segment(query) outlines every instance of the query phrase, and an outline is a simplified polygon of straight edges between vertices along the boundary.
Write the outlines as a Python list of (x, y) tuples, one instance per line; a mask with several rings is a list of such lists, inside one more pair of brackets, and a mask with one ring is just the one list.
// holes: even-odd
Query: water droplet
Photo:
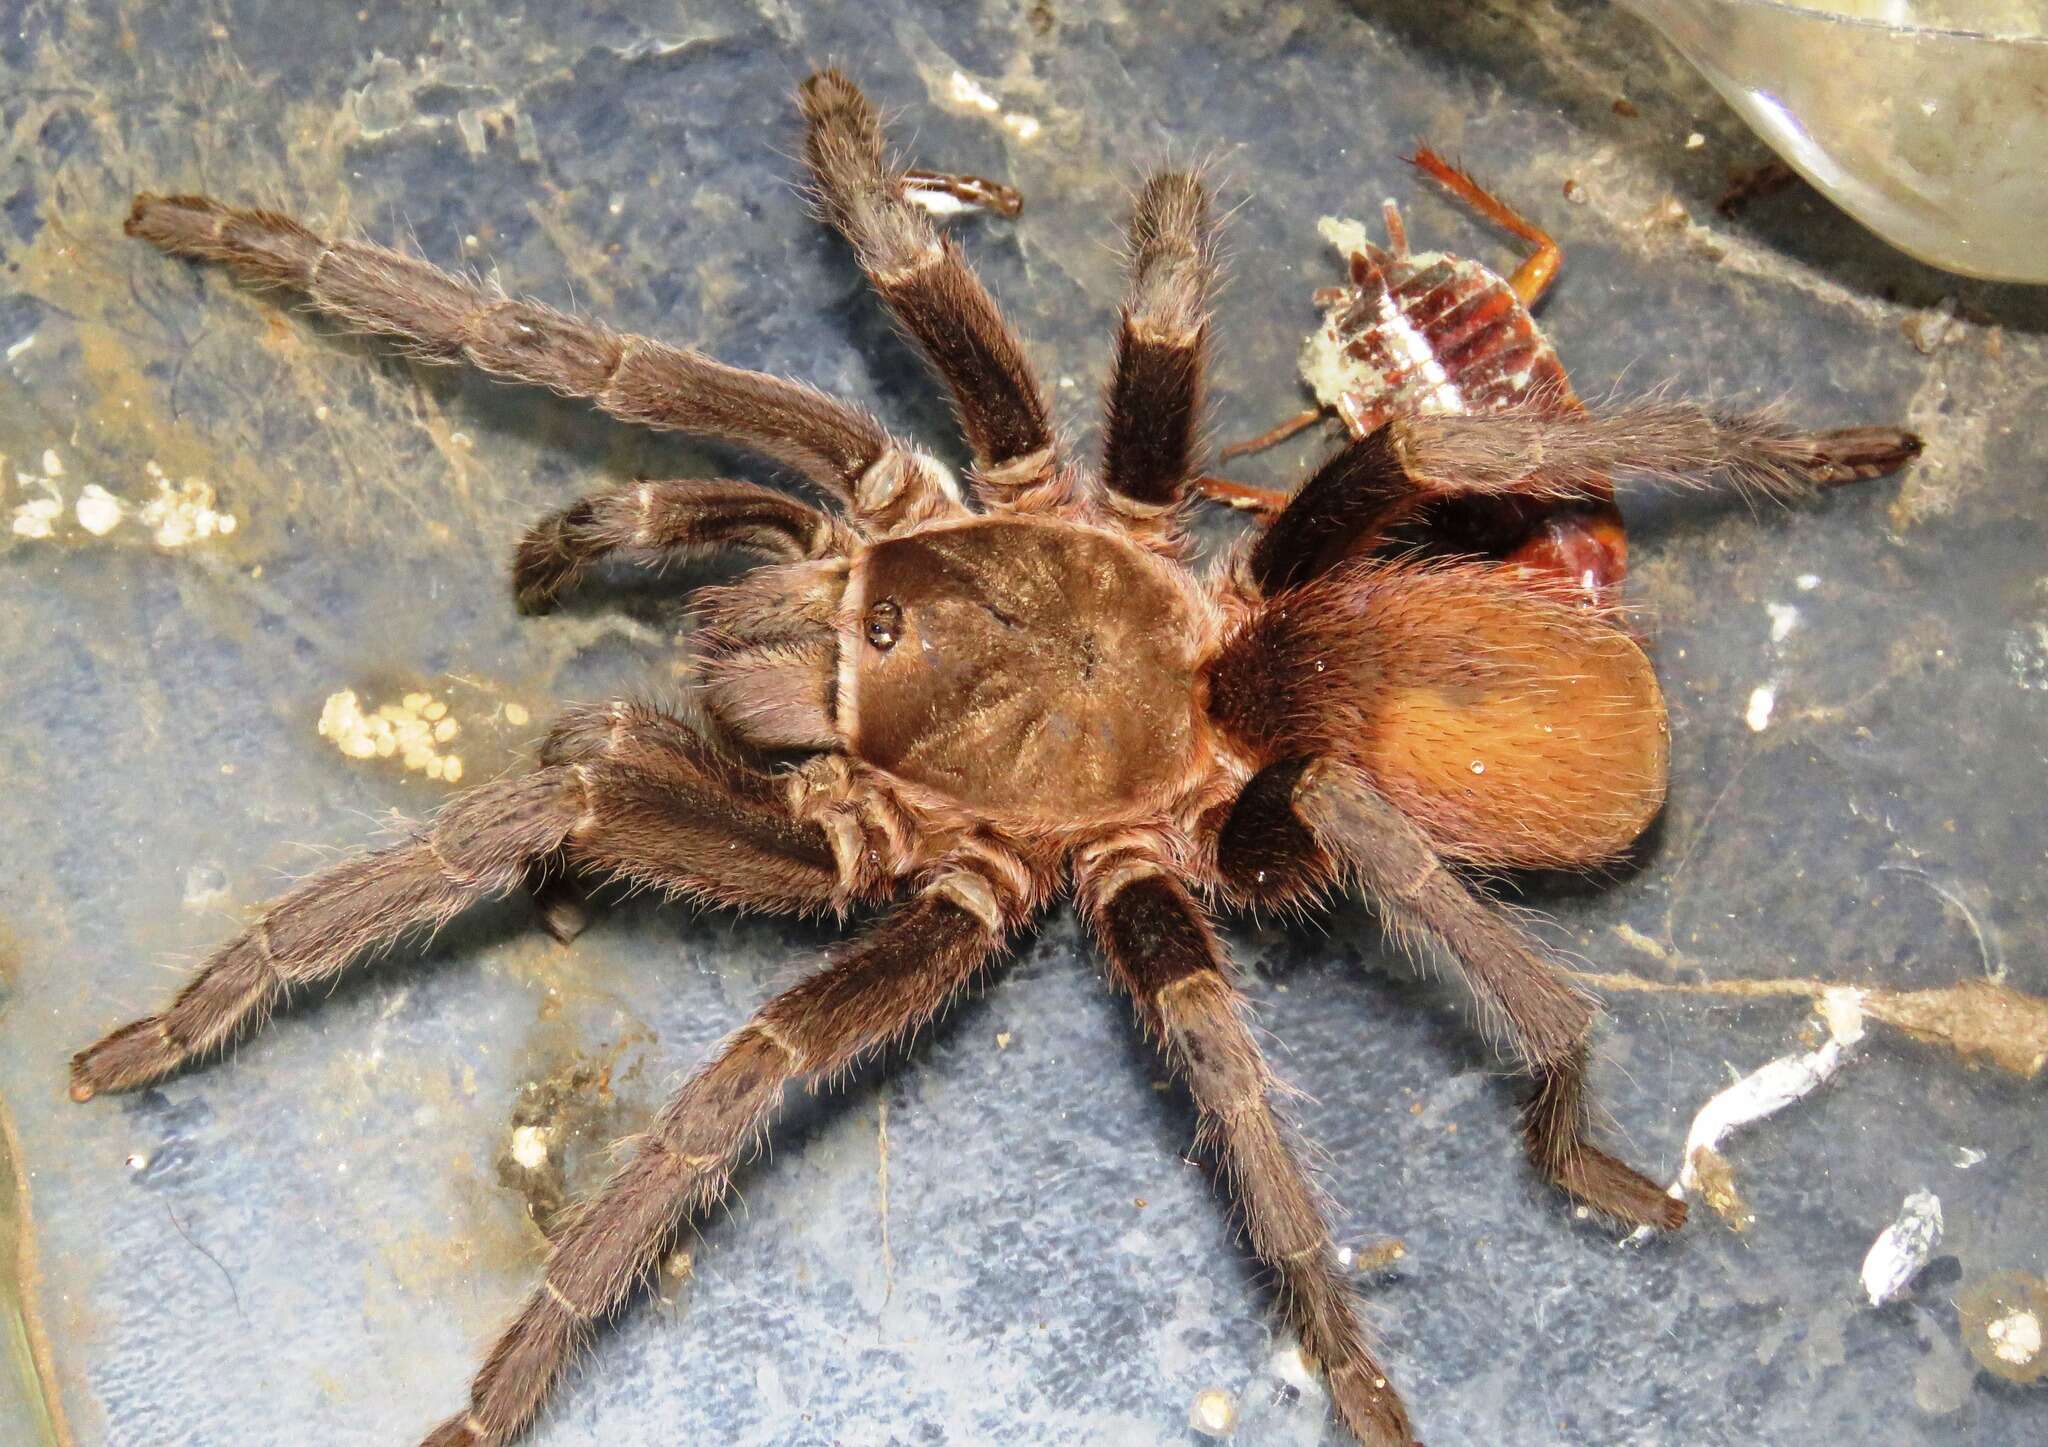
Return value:
[(1320, 659), (1316, 659), (1313, 665), (1315, 672), (1320, 673), (1324, 672), (1326, 668), (1325, 662)]
[(1486, 767), (1483, 761), (1474, 759), (1471, 763), (1470, 768), (1471, 772), (1476, 775), (1483, 775)]

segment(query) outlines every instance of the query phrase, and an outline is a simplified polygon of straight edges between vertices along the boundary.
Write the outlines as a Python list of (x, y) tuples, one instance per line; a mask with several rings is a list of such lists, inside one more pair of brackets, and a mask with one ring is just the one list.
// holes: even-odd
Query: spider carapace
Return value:
[(163, 1009), (83, 1050), (71, 1064), (76, 1098), (152, 1083), (229, 1042), (283, 999), (487, 899), (568, 874), (607, 876), (685, 898), (800, 914), (893, 900), (895, 911), (766, 1003), (708, 1057), (556, 1234), (544, 1271), (432, 1443), (504, 1442), (524, 1430), (596, 1321), (619, 1309), (685, 1223), (721, 1198), (791, 1082), (826, 1080), (930, 1020), (1059, 895), (1076, 901), (1119, 988), (1186, 1082), (1290, 1329), (1323, 1372), (1344, 1425), (1373, 1447), (1410, 1443), (1409, 1414), (1368, 1344), (1316, 1190), (1208, 914), (1210, 904), (1298, 909), (1343, 886), (1368, 894), (1396, 934), (1432, 943), (1454, 963), (1532, 1084), (1523, 1129), (1535, 1170), (1574, 1199), (1624, 1224), (1676, 1228), (1684, 1206), (1588, 1140), (1584, 1081), (1594, 1010), (1514, 919), (1461, 877), (1461, 866), (1592, 866), (1625, 848), (1661, 804), (1667, 763), (1663, 702), (1644, 652), (1615, 616), (1557, 572), (1492, 562), (1375, 557), (1375, 543), (1423, 497), (1572, 499), (1632, 470), (1794, 490), (1895, 467), (1918, 447), (1894, 428), (1799, 435), (1768, 421), (1661, 401), (1602, 413), (1517, 407), (1481, 416), (1392, 415), (1335, 455), (1236, 551), (1198, 573), (1183, 538), (1209, 338), (1214, 226), (1204, 186), (1185, 173), (1155, 175), (1138, 194), (1099, 467), (1064, 456), (1030, 363), (988, 294), (918, 201), (1001, 194), (992, 184), (894, 168), (866, 97), (830, 70), (801, 87), (808, 163), (823, 211), (952, 392), (974, 460), (966, 482), (862, 412), (813, 390), (504, 295), (400, 253), (200, 197), (139, 197), (128, 230), (171, 253), (216, 261), (423, 355), (583, 398), (625, 421), (724, 438), (786, 465), (836, 501), (829, 511), (750, 482), (653, 480), (593, 495), (534, 526), (513, 563), (520, 605), (542, 612), (597, 559), (747, 549), (765, 565), (704, 593), (687, 708), (623, 700), (568, 711), (529, 772), (465, 791), (408, 841), (334, 865), (263, 909)]

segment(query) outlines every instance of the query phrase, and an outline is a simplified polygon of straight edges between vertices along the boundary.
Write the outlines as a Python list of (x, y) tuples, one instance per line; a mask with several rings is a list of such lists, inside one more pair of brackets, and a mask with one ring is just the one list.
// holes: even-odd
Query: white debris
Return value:
[(1765, 609), (1771, 621), (1770, 640), (1774, 643), (1781, 643), (1797, 625), (1800, 619), (1800, 610), (1795, 606), (1767, 602)]
[(1749, 728), (1754, 732), (1763, 732), (1769, 725), (1775, 703), (1776, 687), (1770, 683), (1756, 686), (1749, 697), (1744, 717)]
[(1817, 574), (1805, 573), (1798, 576), (1795, 580), (1796, 586), (1802, 591), (1811, 591), (1819, 586), (1821, 579)]
[(6, 350), (6, 359), (11, 363), (33, 346), (36, 339), (35, 333), (30, 333), (10, 345)]
[(97, 483), (89, 483), (82, 489), (73, 509), (78, 524), (95, 537), (104, 537), (121, 523), (124, 513), (121, 501)]
[(1866, 1255), (1861, 1270), (1861, 1283), (1873, 1307), (1883, 1306), (1903, 1296), (1914, 1278), (1925, 1266), (1943, 1237), (1943, 1220), (1939, 1198), (1922, 1189), (1906, 1197), (1896, 1220), (1881, 1232)]
[(233, 514), (217, 508), (214, 488), (201, 478), (190, 478), (174, 484), (153, 459), (145, 463), (145, 472), (156, 487), (157, 495), (142, 505), (137, 514), (143, 525), (151, 529), (156, 543), (162, 548), (178, 548), (235, 532), (238, 522)]
[(14, 535), (37, 540), (50, 539), (54, 534), (57, 520), (61, 517), (64, 509), (61, 494), (40, 479), (30, 479), (24, 475), (23, 483), (38, 482), (45, 487), (47, 495), (39, 498), (33, 498), (17, 506), (12, 513), (11, 530)]
[(316, 730), (352, 759), (398, 758), (405, 768), (451, 784), (461, 780), (464, 766), (459, 754), (441, 749), (460, 735), (461, 729), (446, 703), (423, 691), (408, 694), (398, 703), (386, 703), (367, 713), (355, 691), (344, 689), (327, 697)]
[(2031, 1311), (2017, 1309), (1989, 1323), (1986, 1329), (1986, 1337), (1994, 1355), (2004, 1362), (2019, 1367), (2029, 1366), (2040, 1354), (2043, 1346), (2043, 1329), (2040, 1317)]
[(1189, 1414), (1189, 1426), (1198, 1433), (1212, 1438), (1227, 1438), (1235, 1432), (1238, 1421), (1238, 1409), (1235, 1397), (1227, 1391), (1220, 1388), (1210, 1388), (1197, 1393), (1191, 1404)]
[(41, 459), (42, 468), (45, 475), (50, 478), (55, 478), (63, 475), (64, 469), (61, 459), (54, 448), (46, 448)]
[(1979, 1164), (1987, 1158), (1985, 1151), (1969, 1147), (1957, 1147), (1953, 1157), (1953, 1163), (1956, 1169), (1967, 1170)]
[(1290, 1346), (1275, 1353), (1270, 1364), (1272, 1372), (1284, 1383), (1304, 1396), (1311, 1396), (1321, 1393), (1320, 1383), (1308, 1366), (1298, 1347)]
[(528, 1171), (540, 1169), (547, 1161), (549, 1153), (548, 1134), (542, 1127), (528, 1125), (515, 1128), (511, 1138), (511, 1154), (515, 1162)]
[(1706, 143), (1706, 138), (1703, 133), (1695, 131), (1688, 134), (1684, 142), (1685, 150), (1697, 150), (1703, 148)]
[(951, 99), (956, 103), (992, 114), (1000, 110), (1000, 102), (974, 79), (961, 71), (955, 70), (950, 77), (949, 92)]
[[(1670, 1196), (1681, 1201), (1700, 1188), (1699, 1167), (1703, 1158), (1711, 1159), (1726, 1138), (1740, 1128), (1767, 1117), (1811, 1093), (1839, 1070), (1852, 1048), (1865, 1036), (1861, 991), (1847, 987), (1833, 987), (1823, 993), (1817, 1007), (1829, 1031), (1829, 1038), (1818, 1049), (1772, 1060), (1711, 1097), (1697, 1113), (1688, 1132), (1683, 1165), (1677, 1180), (1667, 1189)], [(1643, 1226), (1626, 1239), (1633, 1243), (1655, 1236), (1655, 1229)]]

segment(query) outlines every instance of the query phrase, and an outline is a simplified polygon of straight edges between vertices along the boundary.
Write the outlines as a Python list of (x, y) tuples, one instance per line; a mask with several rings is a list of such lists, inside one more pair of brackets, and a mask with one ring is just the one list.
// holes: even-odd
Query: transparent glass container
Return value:
[(1790, 165), (1845, 210), (1896, 246), (1933, 265), (1972, 277), (2040, 283), (2048, 279), (2048, 0), (1620, 0), (1624, 6), (1656, 25)]

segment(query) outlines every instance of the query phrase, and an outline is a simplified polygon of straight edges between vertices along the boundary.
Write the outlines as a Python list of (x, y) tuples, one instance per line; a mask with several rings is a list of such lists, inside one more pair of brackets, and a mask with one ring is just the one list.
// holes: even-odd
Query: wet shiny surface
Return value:
[[(520, 527), (585, 490), (642, 476), (773, 474), (717, 449), (637, 434), (564, 402), (413, 364), (120, 237), (130, 191), (146, 184), (280, 205), (501, 275), (506, 288), (821, 384), (962, 461), (945, 402), (793, 190), (794, 82), (830, 55), (897, 111), (917, 161), (1017, 184), (1023, 215), (965, 224), (964, 241), (1029, 340), (1063, 424), (1092, 426), (1121, 278), (1111, 230), (1147, 160), (1212, 155), (1235, 212), (1212, 411), (1221, 437), (1250, 433), (1301, 405), (1293, 364), (1332, 269), (1315, 220), (1402, 199), (1414, 242), (1506, 263), (1508, 253), (1395, 160), (1419, 134), (1525, 205), (1566, 252), (1539, 318), (1586, 398), (1672, 379), (1687, 392), (1772, 399), (1816, 425), (1905, 419), (1930, 445), (1905, 478), (1836, 491), (1800, 514), (1629, 496), (1630, 584), (1671, 703), (1673, 776), (1666, 814), (1608, 886), (1529, 882), (1565, 948), (1656, 985), (1812, 978), (1920, 990), (1990, 973), (2047, 994), (2048, 543), (2042, 467), (2043, 299), (1918, 268), (1795, 187), (1722, 218), (1715, 200), (1769, 154), (1680, 59), (1603, 5), (1472, 5), (904, 8), (829, 20), (775, 3), (659, 6), (639, 19), (572, 6), (13, 5), (0, 36), (0, 1092), (25, 1205), (0, 1283), (20, 1319), (0, 1379), (0, 1437), (130, 1443), (403, 1442), (456, 1405), (480, 1344), (533, 1278), (546, 1219), (699, 1056), (832, 930), (625, 903), (563, 951), (516, 908), (484, 914), (287, 1012), (232, 1059), (132, 1098), (67, 1102), (67, 1054), (155, 1003), (254, 903), (403, 814), (520, 765), (562, 701), (671, 688), (680, 581), (612, 574), (546, 620), (515, 615), (504, 570)], [(1281, 1074), (1302, 1087), (1342, 1242), (1406, 1246), (1366, 1281), (1391, 1366), (1430, 1443), (2017, 1442), (2038, 1429), (2041, 1395), (1977, 1369), (1955, 1299), (1998, 1272), (2044, 1272), (2042, 1087), (1878, 1027), (1827, 1090), (1727, 1142), (1747, 1229), (1702, 1208), (1680, 1238), (1631, 1251), (1534, 1184), (1514, 1135), (1515, 1090), (1446, 987), (1403, 966), (1359, 905), (1310, 924), (1230, 927)], [(841, 1095), (795, 1099), (731, 1216), (717, 1218), (591, 1355), (535, 1441), (1184, 1443), (1198, 1393), (1237, 1394), (1240, 1443), (1335, 1442), (1312, 1386), (1302, 1396), (1206, 1174), (1184, 1162), (1193, 1117), (1057, 913), (983, 994)], [(1799, 997), (1614, 991), (1594, 1076), (1627, 1155), (1668, 1178), (1695, 1110), (1731, 1077), (1818, 1039)], [(1869, 1243), (1919, 1188), (1940, 1196), (1948, 1235), (1906, 1300), (1872, 1310), (1857, 1283)], [(1321, 445), (1310, 435), (1233, 471), (1290, 485)], [(1212, 549), (1246, 525), (1220, 511), (1201, 525)]]

